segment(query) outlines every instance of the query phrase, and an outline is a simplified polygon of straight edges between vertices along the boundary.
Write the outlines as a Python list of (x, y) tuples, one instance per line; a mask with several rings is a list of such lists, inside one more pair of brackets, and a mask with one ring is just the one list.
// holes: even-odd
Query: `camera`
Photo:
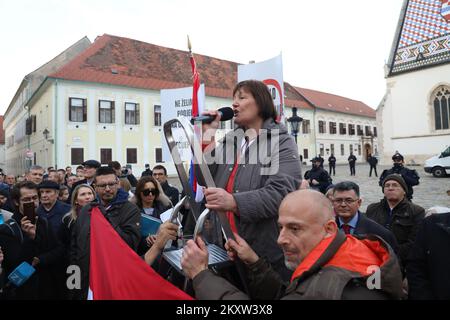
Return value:
[(121, 170), (121, 174), (124, 175), (128, 175), (129, 173), (129, 169), (128, 168), (124, 168)]

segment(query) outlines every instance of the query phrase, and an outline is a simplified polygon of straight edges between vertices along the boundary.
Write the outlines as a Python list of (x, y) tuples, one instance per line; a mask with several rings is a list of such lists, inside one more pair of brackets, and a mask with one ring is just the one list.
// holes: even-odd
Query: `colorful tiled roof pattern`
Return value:
[(397, 39), (392, 57), (390, 74), (409, 71), (428, 66), (443, 63), (450, 61), (450, 17), (446, 14), (450, 7), (450, 0), (408, 0), (406, 10), (402, 11), (403, 17), (402, 22), (397, 33)]

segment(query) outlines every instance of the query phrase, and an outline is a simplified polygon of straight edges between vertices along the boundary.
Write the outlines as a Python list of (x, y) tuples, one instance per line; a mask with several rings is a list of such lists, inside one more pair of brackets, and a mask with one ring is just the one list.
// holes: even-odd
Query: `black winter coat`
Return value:
[(425, 219), (419, 229), (416, 240), (411, 249), (406, 270), (409, 287), (409, 299), (422, 300), (437, 299), (450, 300), (450, 213), (435, 214)]
[[(328, 173), (327, 171), (320, 167), (319, 168), (313, 167), (312, 169), (306, 172), (305, 173), (304, 178), (310, 182), (310, 186), (312, 189), (316, 189), (318, 191), (325, 193), (327, 188), (331, 183), (331, 178)], [(315, 185), (311, 184), (312, 180), (315, 180), (319, 182), (319, 185)]]
[(405, 266), (407, 257), (408, 257), (410, 250), (415, 240), (419, 226), (425, 215), (425, 210), (421, 207), (408, 201), (406, 198), (395, 207), (393, 209), (391, 218), (389, 223), (389, 215), (390, 209), (387, 201), (384, 197), (379, 203), (374, 203), (369, 205), (366, 212), (367, 217), (377, 222), (392, 232), (396, 238), (399, 245), (398, 255), (403, 266)]
[(19, 265), (23, 262), (27, 262), (31, 264), (34, 257), (39, 258), (40, 262), (35, 268), (35, 272), (21, 287), (17, 288), (10, 286), (4, 290), (4, 298), (17, 300), (26, 299), (38, 299), (42, 300), (47, 299), (61, 299), (61, 292), (62, 278), (59, 267), (59, 257), (56, 253), (60, 245), (56, 237), (45, 218), (38, 217), (36, 224), (36, 236), (34, 240), (30, 238), (21, 230), (20, 224), (21, 214), (15, 214), (13, 218), (8, 221), (8, 223), (0, 226), (0, 245), (4, 254), (5, 258), (2, 265), (5, 278)]
[[(81, 290), (72, 290), (71, 298), (78, 299), (86, 300), (87, 298), (89, 283), (90, 235), (90, 211), (93, 206), (98, 205), (98, 203), (92, 203), (83, 207), (73, 227), (70, 244), (70, 264), (79, 266), (81, 273)], [(116, 198), (106, 211), (101, 205), (99, 207), (106, 218), (121, 237), (132, 249), (136, 251), (140, 240), (140, 221), (141, 219), (138, 207), (134, 204), (128, 201), (128, 193), (119, 188)]]

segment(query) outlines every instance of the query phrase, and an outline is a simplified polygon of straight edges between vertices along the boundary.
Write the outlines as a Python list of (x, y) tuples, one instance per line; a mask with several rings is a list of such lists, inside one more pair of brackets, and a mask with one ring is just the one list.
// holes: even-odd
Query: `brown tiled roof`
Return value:
[(331, 111), (356, 115), (374, 118), (376, 118), (376, 114), (375, 110), (371, 108), (362, 102), (336, 95), (318, 91), (298, 87), (294, 87), (297, 91), (317, 108)]
[(3, 127), (4, 116), (0, 116), (0, 144), (5, 144), (5, 131)]
[[(159, 46), (131, 39), (104, 34), (97, 38), (93, 44), (78, 56), (49, 77), (71, 80), (105, 83), (147, 89), (156, 90), (188, 86), (192, 85), (192, 74), (188, 52)], [(207, 56), (194, 54), (201, 81), (206, 85), (206, 95), (225, 98), (231, 98), (233, 89), (237, 81), (237, 71), (238, 63), (214, 58)], [(289, 84), (285, 82), (285, 106), (290, 107), (295, 106), (301, 108), (312, 109), (311, 105)]]
[[(81, 54), (49, 77), (90, 82), (95, 82), (155, 90), (180, 87), (192, 85), (192, 75), (188, 52), (159, 46), (131, 39), (104, 34), (97, 38), (93, 44)], [(237, 63), (195, 54), (195, 58), (201, 82), (205, 83), (207, 95), (212, 96), (228, 98), (232, 97), (232, 91), (237, 81)]]
[(303, 109), (308, 109), (312, 110), (314, 109), (308, 101), (306, 101), (304, 97), (299, 94), (295, 87), (286, 82), (284, 82), (285, 100), (285, 107), (295, 107)]

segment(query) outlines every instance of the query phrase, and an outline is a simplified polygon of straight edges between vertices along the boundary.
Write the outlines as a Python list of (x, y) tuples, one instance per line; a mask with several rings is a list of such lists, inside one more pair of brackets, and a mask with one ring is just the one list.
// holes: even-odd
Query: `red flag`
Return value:
[(198, 98), (198, 92), (200, 87), (199, 74), (197, 70), (196, 64), (195, 60), (191, 51), (190, 52), (190, 61), (192, 70), (193, 78), (193, 90), (192, 111), (192, 117), (195, 117), (199, 115)]
[[(198, 94), (200, 86), (199, 73), (198, 73), (195, 60), (191, 50), (191, 44), (188, 36), (188, 45), (190, 56), (190, 60), (193, 77), (193, 85), (192, 108), (192, 117), (195, 117), (199, 115)], [(197, 195), (197, 182), (192, 161), (191, 160), (190, 173), (190, 183), (196, 199), (200, 197), (203, 198), (203, 194), (202, 196)], [(198, 127), (194, 125), (194, 131), (196, 136), (200, 136)]]
[(91, 214), (90, 259), (90, 288), (93, 294), (93, 300), (192, 300), (190, 296), (164, 279), (159, 275), (149, 266), (129, 247), (112, 227), (97, 207), (93, 207)]

